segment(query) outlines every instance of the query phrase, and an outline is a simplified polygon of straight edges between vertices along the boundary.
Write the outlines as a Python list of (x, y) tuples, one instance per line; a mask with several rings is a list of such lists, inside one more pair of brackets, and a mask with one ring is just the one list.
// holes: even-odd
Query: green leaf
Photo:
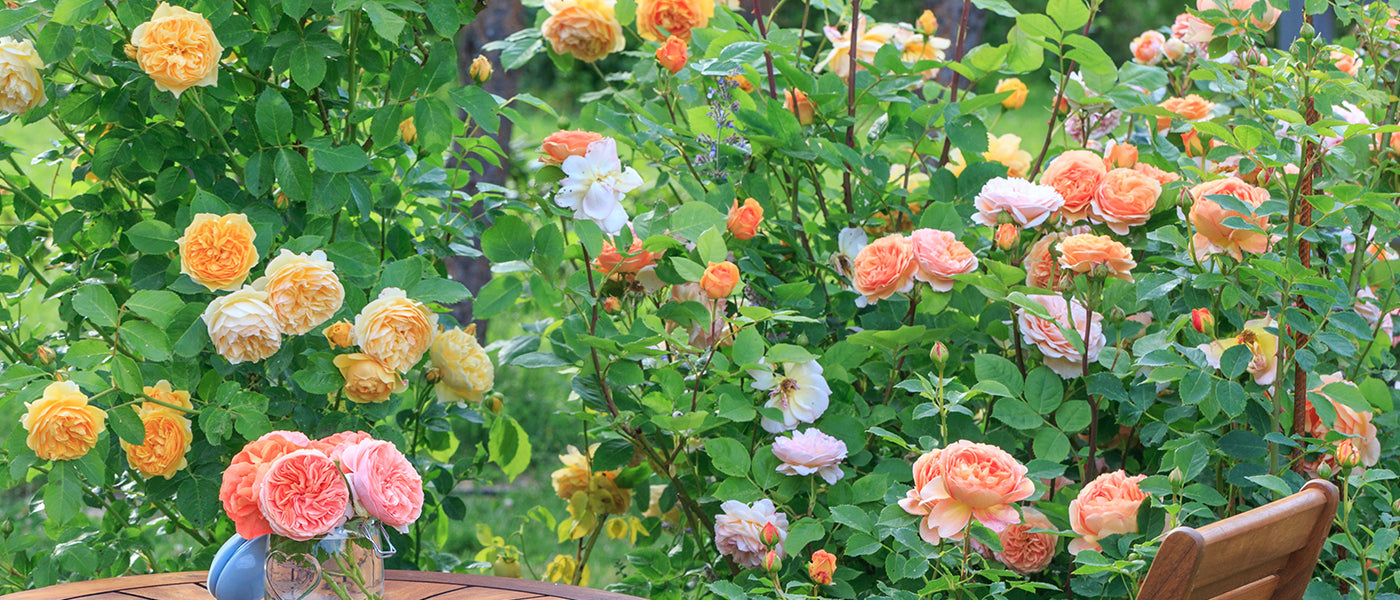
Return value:
[(36, 6), (23, 6), (19, 8), (0, 11), (0, 36), (8, 36), (21, 29), (26, 25), (35, 21), (43, 14)]
[(300, 370), (293, 373), (292, 378), (305, 392), (312, 394), (330, 394), (337, 393), (344, 385), (344, 380), (338, 369), (321, 366)]
[(1246, 476), (1245, 478), (1264, 488), (1277, 493), (1282, 496), (1290, 495), (1295, 491), (1285, 481), (1276, 476), (1268, 474)]
[(492, 423), (489, 434), (488, 447), (489, 460), (499, 466), (507, 476), (512, 481), (528, 467), (532, 450), (528, 435), (515, 419), (502, 416)]
[(804, 550), (806, 546), (826, 536), (825, 526), (818, 520), (811, 518), (805, 518), (792, 524), (789, 528), (784, 547), (789, 556), (800, 556), (805, 554)]
[(849, 505), (841, 505), (830, 508), (833, 521), (868, 534), (872, 531), (874, 525), (873, 520), (869, 514), (864, 510), (855, 506)]
[(428, 0), (426, 4), (426, 15), (433, 28), (442, 36), (450, 38), (456, 35), (461, 23), (455, 0)]
[(326, 255), (334, 264), (337, 272), (350, 277), (372, 277), (378, 271), (380, 263), (377, 253), (365, 244), (352, 241), (342, 241), (331, 244), (325, 248)]
[(950, 122), (945, 130), (949, 140), (966, 156), (979, 155), (987, 151), (989, 142), (987, 127), (977, 115), (963, 115)]
[[(52, 21), (63, 25), (78, 26), (92, 16), (103, 4), (103, 0), (60, 0), (53, 10)], [(5, 12), (9, 12), (8, 8)]]
[(313, 155), (317, 169), (335, 173), (348, 173), (360, 170), (369, 165), (369, 158), (363, 149), (355, 145), (342, 145), (314, 150)]
[(729, 438), (718, 437), (705, 440), (705, 450), (717, 469), (725, 474), (741, 478), (747, 476), (750, 468), (751, 458), (749, 451), (739, 441)]
[(728, 252), (724, 241), (723, 236), (718, 228), (712, 228), (702, 232), (697, 241), (697, 251), (701, 260), (710, 263), (717, 263), (725, 260)]
[(451, 96), (458, 106), (467, 112), (472, 121), (479, 125), (490, 134), (495, 134), (499, 127), (500, 119), (498, 111), (499, 105), (493, 95), (478, 86), (467, 86), (454, 89)]
[(1087, 402), (1080, 400), (1073, 400), (1062, 404), (1056, 413), (1056, 423), (1063, 432), (1071, 434), (1079, 432), (1089, 425), (1090, 420), (1090, 407)]
[(269, 145), (279, 145), (285, 142), (292, 133), (293, 123), (293, 116), (290, 106), (279, 92), (274, 87), (267, 87), (258, 98), (256, 105), (256, 119), (259, 132), (263, 140)]
[(1267, 443), (1262, 437), (1255, 433), (1247, 430), (1234, 430), (1226, 433), (1216, 442), (1220, 451), (1226, 455), (1237, 460), (1252, 460), (1260, 458), (1266, 455), (1268, 451)]
[(298, 152), (289, 148), (282, 148), (278, 153), (275, 160), (274, 167), (278, 183), (283, 191), (290, 199), (300, 202), (309, 201), (312, 187), (312, 177), (306, 159)]
[(972, 0), (972, 4), (979, 8), (995, 13), (1004, 17), (1013, 18), (1018, 17), (1021, 13), (1005, 0)]
[(143, 445), (145, 438), (145, 428), (141, 419), (131, 405), (114, 408), (107, 412), (108, 420), (112, 430), (123, 440), (134, 445)]
[(406, 23), (404, 19), (391, 11), (380, 2), (376, 0), (366, 0), (362, 9), (367, 13), (374, 29), (381, 37), (390, 42), (396, 42)]
[(481, 249), (486, 258), (495, 263), (528, 260), (533, 252), (533, 240), (529, 226), (515, 216), (505, 215), (497, 218), (481, 236)]
[(720, 229), (724, 228), (725, 215), (721, 214), (717, 209), (703, 202), (693, 201), (684, 204), (673, 212), (670, 219), (670, 232), (687, 241), (696, 242), (704, 231), (713, 228)]
[(69, 522), (77, 516), (82, 508), (82, 486), (77, 473), (73, 468), (65, 466), (61, 468), (55, 468), (50, 472), (49, 481), (44, 485), (43, 500), (45, 514), (51, 522), (62, 524)]
[(1090, 17), (1090, 12), (1083, 0), (1049, 0), (1045, 13), (1055, 20), (1061, 30), (1068, 31), (1077, 30), (1087, 23)]
[(209, 523), (214, 521), (220, 513), (221, 505), (219, 498), (221, 480), (203, 476), (193, 475), (180, 484), (176, 498), (176, 507), (182, 516), (195, 523)]
[[(1044, 421), (1041, 415), (1024, 402), (1016, 398), (1000, 398), (995, 404), (993, 416), (997, 419), (1016, 429), (1027, 430), (1044, 427)], [(985, 381), (982, 383), (999, 383), (994, 381)]]
[(163, 290), (143, 290), (135, 293), (124, 304), (126, 310), (146, 319), (159, 328), (164, 329), (169, 325), (176, 315), (186, 305), (177, 294)]
[(1019, 396), (1023, 388), (1023, 382), (1020, 372), (1014, 363), (1002, 357), (993, 355), (980, 354), (974, 356), (974, 369), (976, 377), (979, 381), (993, 381), (1001, 383), (1010, 391), (1012, 395)]
[(178, 247), (176, 240), (178, 236), (176, 230), (168, 224), (162, 221), (152, 219), (139, 222), (126, 231), (127, 240), (139, 251), (145, 254), (160, 255), (175, 251)]
[(523, 284), (519, 278), (511, 276), (502, 276), (498, 275), (485, 285), (478, 294), (473, 304), (473, 319), (488, 319), (513, 306), (516, 300), (521, 294), (523, 290)]
[(623, 467), (631, 461), (635, 453), (635, 447), (630, 441), (620, 438), (610, 438), (602, 441), (593, 456), (591, 465), (594, 472), (609, 471)]
[(149, 322), (128, 320), (122, 323), (118, 332), (120, 341), (147, 361), (163, 362), (171, 359), (171, 349), (168, 337), (161, 328)]
[(438, 303), (444, 305), (451, 305), (472, 299), (472, 293), (461, 283), (448, 279), (434, 277), (422, 280), (412, 285), (406, 292), (409, 297), (424, 303)]
[(1253, 359), (1253, 354), (1249, 347), (1243, 344), (1238, 344), (1225, 350), (1222, 354), (1220, 360), (1220, 367), (1225, 376), (1232, 379), (1237, 377), (1243, 373)]
[(79, 288), (72, 298), (72, 305), (75, 311), (86, 318), (95, 325), (101, 327), (116, 327), (118, 323), (118, 311), (117, 306), (110, 293), (104, 285), (87, 285)]
[(1026, 377), (1024, 393), (1024, 397), (1029, 407), (1040, 415), (1049, 415), (1062, 403), (1064, 391), (1063, 379), (1052, 370), (1044, 366), (1040, 366), (1031, 371)]
[(392, 288), (405, 289), (413, 284), (421, 281), (424, 267), (423, 260), (416, 256), (392, 262), (386, 265), (380, 277), (378, 289)]
[(290, 72), (293, 80), (304, 90), (309, 91), (316, 88), (324, 80), (326, 69), (326, 58), (324, 54), (308, 43), (303, 42), (292, 49), (290, 56)]

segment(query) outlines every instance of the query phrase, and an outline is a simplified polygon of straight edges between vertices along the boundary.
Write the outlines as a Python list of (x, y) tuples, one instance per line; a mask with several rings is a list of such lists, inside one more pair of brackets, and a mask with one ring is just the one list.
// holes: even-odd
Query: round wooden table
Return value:
[[(538, 581), (477, 575), (389, 570), (386, 574), (386, 600), (638, 600), (631, 596), (599, 590)], [(213, 600), (205, 585), (207, 571), (131, 576), (65, 584), (1, 596), (5, 600), (66, 600), (70, 599), (95, 600)]]

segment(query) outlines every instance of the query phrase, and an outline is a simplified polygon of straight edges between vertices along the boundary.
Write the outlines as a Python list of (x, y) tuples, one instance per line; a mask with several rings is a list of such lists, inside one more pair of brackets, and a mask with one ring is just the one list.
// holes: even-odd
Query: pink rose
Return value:
[(355, 493), (355, 498), (369, 516), (406, 533), (408, 525), (414, 522), (420, 516), (424, 499), (421, 477), (403, 454), (390, 442), (370, 439), (355, 444), (343, 450), (341, 461)]
[(273, 431), (246, 445), (232, 460), (222, 477), (219, 496), (226, 513), (234, 522), (238, 534), (247, 539), (271, 533), (272, 529), (260, 509), (256, 488), (260, 476), (272, 462), (289, 453), (305, 447), (310, 442), (306, 436), (297, 432)]
[(1012, 571), (1021, 575), (1025, 575), (1042, 571), (1049, 565), (1056, 553), (1058, 545), (1058, 537), (1051, 533), (1035, 533), (1030, 530), (1037, 529), (1056, 529), (1043, 514), (1033, 508), (1027, 507), (1022, 510), (1024, 519), (1022, 523), (1009, 526), (997, 535), (1004, 550), (994, 553), (994, 557)]
[(336, 433), (312, 442), (310, 447), (324, 453), (334, 461), (339, 462), (345, 449), (354, 444), (367, 440), (373, 439), (371, 435), (362, 431), (348, 431)]
[(271, 463), (255, 484), (258, 503), (274, 534), (300, 541), (324, 535), (345, 523), (350, 513), (350, 492), (340, 471), (329, 457), (317, 450), (303, 449), (286, 454)]
[(995, 227), (1001, 223), (1004, 214), (1011, 222), (1023, 228), (1036, 227), (1042, 224), (1065, 205), (1065, 199), (1056, 189), (1047, 185), (1040, 185), (1018, 178), (994, 178), (987, 182), (973, 201), (978, 212), (971, 217), (973, 221), (984, 226)]
[(1082, 338), (1085, 330), (1086, 320), (1090, 320), (1087, 348), (1089, 363), (1095, 362), (1106, 341), (1102, 328), (1102, 315), (1095, 313), (1090, 317), (1083, 305), (1076, 300), (1070, 307), (1063, 297), (1051, 295), (1027, 295), (1030, 299), (1045, 307), (1053, 319), (1048, 320), (1035, 316), (1024, 310), (1019, 310), (1018, 325), (1024, 338), (1035, 345), (1043, 354), (1044, 364), (1065, 379), (1081, 376), (1084, 356), (1066, 336), (1060, 327), (1072, 327)]
[(736, 564), (745, 568), (758, 568), (767, 549), (761, 541), (760, 535), (765, 525), (772, 524), (777, 528), (779, 540), (774, 549), (779, 557), (785, 556), (784, 544), (787, 534), (788, 520), (785, 514), (777, 512), (772, 500), (762, 499), (750, 505), (732, 500), (720, 504), (723, 514), (717, 515), (715, 526), (715, 543), (720, 552), (731, 557)]
[(913, 278), (928, 283), (935, 292), (947, 292), (952, 290), (954, 286), (953, 276), (973, 272), (978, 268), (978, 259), (955, 235), (949, 232), (935, 229), (919, 229), (912, 232), (909, 237), (912, 244), (916, 267)]
[(791, 438), (785, 437), (777, 437), (772, 445), (772, 453), (783, 462), (776, 470), (784, 475), (819, 475), (829, 484), (834, 484), (844, 476), (839, 464), (848, 455), (845, 443), (814, 428), (810, 428), (803, 432), (794, 432)]
[(1069, 518), (1073, 531), (1081, 536), (1069, 543), (1069, 550), (1073, 555), (1085, 550), (1100, 550), (1099, 540), (1108, 535), (1131, 533), (1137, 532), (1137, 512), (1140, 504), (1147, 496), (1138, 485), (1146, 475), (1127, 476), (1123, 470), (1100, 475), (1084, 487), (1069, 506)]
[(916, 486), (926, 476), (928, 480), (898, 503), (908, 512), (925, 517), (920, 522), (920, 536), (929, 543), (939, 543), (942, 539), (961, 540), (969, 523), (974, 518), (986, 527), (999, 532), (1021, 520), (1014, 504), (1031, 496), (1035, 491), (1034, 483), (1026, 477), (1027, 469), (1006, 452), (994, 446), (962, 440), (921, 458), (915, 465)]

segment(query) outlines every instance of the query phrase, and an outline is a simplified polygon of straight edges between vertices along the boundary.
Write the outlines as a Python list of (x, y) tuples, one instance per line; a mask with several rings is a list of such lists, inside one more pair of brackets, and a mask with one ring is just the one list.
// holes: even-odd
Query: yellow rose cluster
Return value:
[(626, 511), (631, 502), (631, 491), (618, 486), (614, 480), (621, 474), (620, 469), (605, 471), (594, 471), (592, 467), (593, 457), (600, 445), (592, 444), (585, 455), (573, 446), (568, 446), (568, 453), (559, 456), (564, 466), (551, 474), (551, 482), (558, 497), (567, 501), (571, 518), (559, 523), (559, 533), (560, 541), (582, 537), (594, 528), (599, 519), (607, 515), (620, 515)]
[(145, 434), (143, 445), (135, 445), (122, 440), (121, 444), (132, 468), (148, 478), (160, 476), (169, 479), (177, 472), (187, 466), (186, 455), (193, 441), (191, 423), (183, 411), (172, 407), (193, 410), (188, 391), (174, 390), (168, 381), (160, 379), (155, 386), (146, 386), (143, 390), (145, 395), (160, 402), (145, 402), (137, 411), (144, 426)]
[(326, 329), (326, 336), (333, 347), (359, 346), (361, 352), (336, 356), (334, 361), (345, 381), (344, 392), (351, 401), (363, 403), (386, 401), (393, 393), (402, 392), (408, 384), (401, 376), (416, 365), (431, 346), (438, 329), (438, 316), (421, 303), (408, 298), (403, 289), (385, 288), (377, 299), (366, 305), (351, 323), (345, 322), (335, 323)]

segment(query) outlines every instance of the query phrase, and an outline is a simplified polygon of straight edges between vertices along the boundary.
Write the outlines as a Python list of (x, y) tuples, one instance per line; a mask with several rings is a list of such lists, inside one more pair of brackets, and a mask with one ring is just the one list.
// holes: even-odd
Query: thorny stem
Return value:
[[(773, 58), (770, 50), (765, 47), (764, 55), (770, 98), (776, 99), (776, 83)], [(753, 9), (760, 34), (766, 45), (768, 37), (768, 28), (764, 13), (762, 0), (753, 0)]]
[[(1028, 180), (1033, 181), (1039, 172), (1048, 153), (1055, 129), (1055, 125), (1059, 115), (1059, 107), (1064, 97), (1070, 75), (1078, 64), (1072, 59), (1068, 64), (1068, 68), (1062, 71), (1059, 88), (1050, 109), (1051, 114), (1048, 122), (1046, 136), (1035, 163), (1028, 175)], [(1099, 7), (1100, 2), (1093, 2), (1091, 7), (1090, 18), (1084, 25), (1081, 32), (1082, 35), (1087, 35), (1094, 16)], [(1063, 50), (1063, 42), (1059, 47)]]
[[(857, 44), (860, 38), (860, 8), (861, 0), (852, 0), (852, 18), (849, 35), (851, 40), (848, 48), (847, 99), (847, 114), (852, 122), (847, 126), (846, 137), (846, 145), (850, 148), (855, 149), (855, 133), (856, 93), (855, 89), (857, 62)], [(845, 206), (848, 216), (854, 216), (854, 193), (852, 181), (852, 166), (846, 163), (843, 175), (843, 190)], [(794, 109), (796, 103), (794, 98)]]
[(581, 581), (583, 573), (595, 545), (606, 524), (608, 513), (604, 512), (599, 516), (598, 521), (582, 549), (581, 553), (577, 561), (577, 565), (570, 585), (578, 586)]
[[(902, 353), (908, 346), (900, 347), (900, 355), (891, 373), (889, 381), (886, 386), (882, 402), (887, 403), (891, 397), (895, 384), (906, 358)], [(905, 325), (912, 325), (918, 304), (921, 298), (917, 293), (910, 297), (910, 305), (907, 313), (905, 317)]]
[[(955, 48), (955, 60), (960, 62), (964, 59), (967, 24), (970, 11), (972, 7), (971, 0), (964, 0), (960, 15), (959, 26)], [(951, 80), (950, 104), (956, 104), (961, 82), (961, 73), (955, 70)], [(945, 142), (940, 155), (939, 165), (944, 165), (948, 162), (951, 150), (951, 139), (945, 137)]]

